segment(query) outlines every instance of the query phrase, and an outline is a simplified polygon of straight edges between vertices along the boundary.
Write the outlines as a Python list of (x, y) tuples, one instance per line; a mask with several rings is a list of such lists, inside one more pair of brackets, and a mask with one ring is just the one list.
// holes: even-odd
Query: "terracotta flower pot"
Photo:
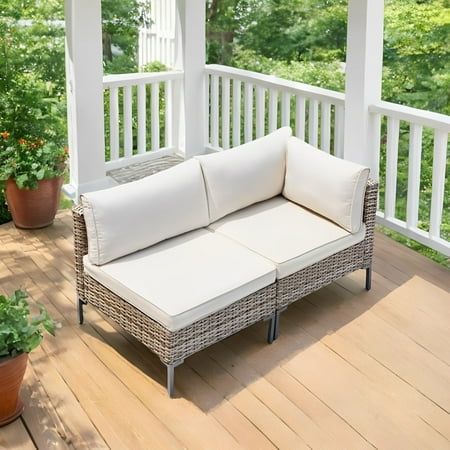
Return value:
[(51, 179), (39, 180), (37, 189), (19, 189), (14, 180), (9, 179), (6, 184), (6, 199), (15, 225), (19, 228), (29, 229), (42, 228), (52, 224), (59, 204), (60, 193), (63, 181), (63, 177), (56, 177)]
[(26, 369), (28, 358), (28, 353), (24, 353), (12, 358), (0, 359), (0, 426), (3, 426), (13, 421), (21, 415), (24, 407), (19, 397), (19, 392)]

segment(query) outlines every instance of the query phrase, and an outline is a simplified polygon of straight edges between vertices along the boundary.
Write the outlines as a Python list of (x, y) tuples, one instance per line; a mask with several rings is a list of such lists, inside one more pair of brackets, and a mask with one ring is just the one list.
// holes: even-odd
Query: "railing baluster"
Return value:
[(269, 132), (273, 132), (277, 129), (278, 119), (278, 91), (273, 89), (272, 88), (269, 92)]
[(389, 117), (387, 119), (387, 133), (386, 156), (386, 167), (385, 171), (386, 175), (385, 190), (385, 210), (384, 212), (385, 218), (390, 219), (395, 218), (396, 195), (397, 181), (397, 168), (398, 156), (399, 134), (399, 120)]
[(222, 80), (222, 149), (229, 149), (230, 137), (230, 79), (227, 77), (223, 77)]
[(211, 143), (210, 138), (211, 121), (210, 106), (210, 87), (211, 87), (210, 83), (211, 83), (209, 74), (205, 74), (205, 103), (204, 105), (206, 122), (204, 132), (204, 137), (205, 143), (209, 144)]
[(124, 156), (128, 157), (132, 156), (133, 150), (132, 110), (132, 86), (125, 86), (124, 89), (123, 105), (124, 115)]
[(110, 144), (111, 160), (119, 159), (119, 96), (119, 92), (117, 87), (111, 87), (110, 90)]
[(165, 128), (164, 147), (173, 147), (172, 136), (173, 138), (173, 82), (171, 80), (164, 82), (164, 96), (165, 112), (164, 110), (165, 116)]
[(318, 147), (318, 122), (319, 108), (319, 104), (318, 100), (314, 99), (309, 99), (309, 109), (308, 138), (308, 142), (313, 146)]
[(422, 145), (422, 135), (423, 127), (412, 123), (410, 126), (409, 153), (408, 166), (408, 183), (407, 206), (407, 228), (417, 228), (418, 220), (420, 185), (421, 155)]
[[(182, 80), (173, 80), (171, 85), (172, 109), (172, 135), (170, 139), (171, 145), (175, 150), (180, 149), (180, 143), (179, 136), (180, 128), (178, 124), (180, 120), (182, 105), (182, 100), (181, 96), (182, 90)], [(205, 124), (206, 133), (208, 133), (209, 127)]]
[(241, 141), (241, 81), (234, 79), (233, 82), (233, 146), (235, 147), (240, 145)]
[(151, 84), (151, 137), (152, 151), (158, 150), (160, 147), (160, 128), (159, 105), (159, 83), (156, 82)]
[(330, 103), (322, 101), (321, 106), (321, 141), (320, 143), (321, 149), (327, 153), (330, 153), (330, 125), (331, 107)]
[(448, 133), (440, 130), (435, 130), (434, 137), (433, 162), (432, 189), (430, 221), (430, 229), (429, 234), (431, 239), (438, 239), (440, 236), (440, 230), (442, 219), (442, 215), (444, 195), (446, 164), (447, 153)]
[(289, 92), (284, 92), (282, 93), (281, 104), (281, 126), (290, 126), (290, 106), (291, 108), (290, 102), (291, 96)]
[(211, 143), (214, 148), (219, 148), (219, 77), (213, 74), (211, 77), (211, 132), (210, 130), (211, 138)]
[(245, 142), (250, 142), (253, 138), (253, 83), (246, 82), (244, 88), (244, 138)]
[(146, 108), (146, 84), (140, 84), (137, 89), (138, 101), (138, 153), (142, 154), (146, 152), (146, 144), (147, 135), (146, 116), (147, 115)]
[(298, 95), (296, 95), (296, 105), (295, 130), (295, 134), (299, 139), (304, 140), (305, 138), (305, 97)]
[(265, 89), (257, 85), (256, 90), (256, 138), (259, 138), (265, 135)]
[(343, 158), (344, 138), (344, 115), (345, 113), (344, 106), (340, 105), (336, 105), (335, 107), (334, 138), (334, 156), (341, 158)]

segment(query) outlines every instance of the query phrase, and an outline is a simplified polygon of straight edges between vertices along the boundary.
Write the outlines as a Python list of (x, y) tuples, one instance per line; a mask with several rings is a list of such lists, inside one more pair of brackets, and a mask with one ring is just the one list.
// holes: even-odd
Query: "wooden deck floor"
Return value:
[(132, 338), (114, 327), (90, 307), (86, 308), (86, 324), (80, 327), (76, 323), (71, 218), (69, 212), (60, 212), (53, 227), (35, 232), (17, 231), (10, 225), (0, 226), (0, 291), (7, 292), (19, 287), (26, 288), (34, 300), (45, 304), (62, 325), (56, 339), (46, 339), (43, 346), (31, 355), (22, 394), (26, 409), (21, 419), (0, 430), (0, 447), (9, 449), (28, 448), (104, 448), (125, 449), (188, 448), (195, 449), (270, 448), (301, 449), (310, 447), (320, 449), (450, 449), (450, 275), (448, 271), (379, 234), (376, 238), (375, 272), (372, 292), (363, 291), (363, 273), (355, 273), (293, 305), (282, 316), (280, 338), (271, 346), (264, 344), (265, 325), (258, 324), (190, 358), (176, 372), (177, 399), (167, 399), (164, 384), (164, 370), (155, 356)]

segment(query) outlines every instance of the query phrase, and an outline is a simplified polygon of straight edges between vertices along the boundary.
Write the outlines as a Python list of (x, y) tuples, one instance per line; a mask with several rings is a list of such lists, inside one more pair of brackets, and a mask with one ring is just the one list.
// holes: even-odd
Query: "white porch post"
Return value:
[(105, 187), (110, 184), (110, 180), (106, 177), (104, 155), (104, 125), (102, 44), (101, 0), (65, 0), (66, 33), (66, 61), (68, 128), (70, 159), (70, 184), (64, 188), (67, 195), (76, 200), (81, 193)]
[(205, 144), (204, 140), (206, 123), (204, 103), (205, 91), (204, 85), (205, 81), (204, 71), (205, 67), (205, 53), (206, 49), (205, 34), (206, 7), (205, 0), (176, 0), (177, 10), (177, 21), (175, 67), (184, 71), (183, 97), (184, 101), (183, 116), (180, 121), (181, 125), (180, 132), (180, 148), (184, 151), (186, 159), (205, 152)]
[(349, 0), (348, 7), (347, 49), (346, 68), (346, 97), (344, 143), (344, 158), (371, 167), (371, 178), (378, 178), (378, 170), (380, 123), (380, 117), (371, 117), (369, 106), (381, 100), (383, 51), (384, 9), (384, 0)]

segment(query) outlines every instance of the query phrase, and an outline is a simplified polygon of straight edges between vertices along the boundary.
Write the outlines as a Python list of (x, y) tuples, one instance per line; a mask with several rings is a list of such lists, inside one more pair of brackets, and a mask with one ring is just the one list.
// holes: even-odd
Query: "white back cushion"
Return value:
[(369, 169), (360, 165), (334, 157), (321, 151), (297, 138), (291, 137), (288, 141), (287, 149), (285, 186), (283, 192), (284, 197), (298, 204), (316, 212), (334, 222), (351, 233), (356, 233), (360, 230), (362, 223), (363, 204), (366, 186), (369, 174)]
[(280, 194), (283, 188), (285, 173), (285, 160), (287, 139), (292, 135), (292, 130), (288, 127), (284, 127), (266, 136), (229, 150), (218, 153), (195, 157), (200, 161), (205, 181), (208, 199), (210, 221), (212, 222), (230, 213), (260, 201), (268, 199)]
[(207, 200), (204, 182), (199, 162), (195, 160), (189, 160), (169, 169), (140, 180), (108, 189), (85, 194), (82, 196), (88, 241), (88, 255), (91, 264), (100, 265), (142, 249), (174, 236), (205, 226), (209, 224)]

